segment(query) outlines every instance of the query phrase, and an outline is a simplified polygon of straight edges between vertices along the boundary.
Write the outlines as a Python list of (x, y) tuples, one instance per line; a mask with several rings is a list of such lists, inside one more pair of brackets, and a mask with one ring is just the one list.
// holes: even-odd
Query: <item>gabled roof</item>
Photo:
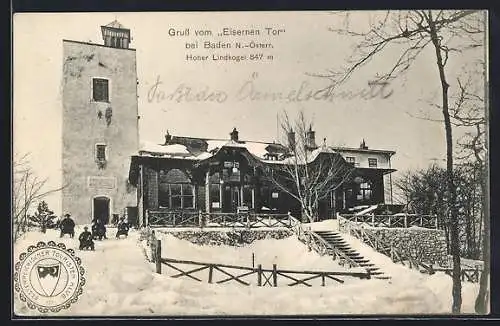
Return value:
[(104, 26), (107, 27), (108, 27), (120, 29), (127, 29), (124, 26), (115, 19), (115, 20), (110, 23)]

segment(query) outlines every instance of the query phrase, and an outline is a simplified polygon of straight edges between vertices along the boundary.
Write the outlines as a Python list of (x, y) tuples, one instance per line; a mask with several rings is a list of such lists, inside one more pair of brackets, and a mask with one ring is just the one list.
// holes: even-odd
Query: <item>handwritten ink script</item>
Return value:
[(179, 103), (188, 102), (208, 102), (223, 103), (232, 98), (237, 101), (257, 101), (280, 102), (296, 102), (319, 101), (333, 102), (336, 99), (342, 99), (346, 100), (361, 99), (367, 100), (376, 98), (383, 99), (389, 98), (393, 93), (389, 83), (384, 81), (372, 81), (368, 82), (367, 87), (357, 91), (346, 90), (338, 90), (332, 85), (320, 88), (315, 88), (309, 81), (303, 81), (294, 87), (278, 90), (270, 90), (258, 85), (258, 74), (254, 73), (250, 78), (237, 87), (235, 92), (219, 89), (206, 85), (196, 87), (187, 83), (182, 83), (170, 91), (164, 90), (160, 74), (157, 76), (156, 80), (148, 90), (147, 99), (149, 103), (161, 103), (167, 101)]

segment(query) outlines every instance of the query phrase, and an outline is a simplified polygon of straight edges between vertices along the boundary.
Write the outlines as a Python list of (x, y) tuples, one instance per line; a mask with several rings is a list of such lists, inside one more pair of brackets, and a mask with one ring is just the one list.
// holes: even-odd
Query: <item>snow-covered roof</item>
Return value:
[(126, 28), (125, 27), (115, 19), (115, 20), (110, 23), (104, 26), (108, 27), (122, 29)]
[[(178, 136), (174, 136), (167, 133), (165, 143), (161, 144), (149, 142), (142, 142), (139, 152), (139, 156), (154, 157), (173, 158), (199, 161), (207, 159), (215, 155), (222, 147), (244, 148), (254, 157), (264, 163), (275, 164), (295, 164), (295, 157), (290, 155), (288, 147), (276, 142), (269, 142), (242, 140), (201, 138)], [(307, 155), (297, 155), (298, 164), (312, 163), (322, 153), (332, 154), (341, 153), (347, 148), (337, 148), (324, 145), (316, 148), (308, 150)]]
[[(277, 143), (273, 143), (254, 141), (236, 141), (232, 140), (196, 138), (176, 136), (171, 136), (170, 140), (165, 144), (161, 144), (149, 142), (142, 142), (139, 151), (139, 156), (148, 156), (199, 160), (203, 160), (213, 156), (223, 147), (228, 147), (245, 148), (251, 154), (258, 159), (263, 161), (278, 162), (269, 160), (269, 155), (275, 155), (281, 151), (281, 154), (287, 150), (285, 146)], [(310, 157), (316, 157), (313, 153)]]

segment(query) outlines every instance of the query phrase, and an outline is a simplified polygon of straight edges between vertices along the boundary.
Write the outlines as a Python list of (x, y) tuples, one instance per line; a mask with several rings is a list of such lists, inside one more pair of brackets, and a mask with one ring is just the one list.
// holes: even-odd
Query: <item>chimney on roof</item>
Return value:
[(238, 137), (239, 132), (235, 129), (237, 128), (233, 128), (233, 130), (230, 134), (231, 140), (235, 142), (238, 142), (239, 136)]
[(368, 149), (368, 146), (366, 144), (364, 138), (360, 144), (360, 149)]
[(312, 125), (310, 125), (309, 129), (306, 133), (306, 147), (310, 149), (316, 149), (317, 147), (316, 143), (315, 142), (315, 131), (312, 130)]
[(288, 140), (288, 144), (289, 148), (293, 150), (294, 149), (296, 144), (295, 133), (291, 127), (287, 134)]
[(169, 133), (168, 129), (165, 135), (165, 141), (164, 145), (168, 145), (172, 137)]

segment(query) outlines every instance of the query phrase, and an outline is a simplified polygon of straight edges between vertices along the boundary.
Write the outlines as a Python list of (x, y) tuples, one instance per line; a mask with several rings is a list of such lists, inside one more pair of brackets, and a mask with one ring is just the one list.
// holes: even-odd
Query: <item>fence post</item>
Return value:
[(391, 215), (389, 215), (388, 218), (388, 227), (391, 227)]
[(155, 249), (155, 255), (156, 269), (156, 273), (161, 274), (161, 240), (156, 240)]
[(213, 277), (213, 265), (209, 265), (209, 274), (208, 283), (212, 283)]
[(252, 268), (255, 268), (255, 254), (256, 253), (252, 252)]
[(257, 268), (257, 280), (258, 286), (262, 286), (262, 266), (260, 263)]
[(203, 227), (202, 214), (201, 210), (199, 210), (198, 215), (198, 224), (201, 229)]
[(438, 229), (438, 219), (436, 215), (435, 218), (435, 229)]
[(273, 264), (273, 286), (276, 287), (277, 287), (277, 264)]
[(375, 227), (375, 215), (373, 214), (372, 213), (371, 218), (372, 227)]
[(404, 228), (407, 228), (407, 214), (405, 214), (404, 219)]

